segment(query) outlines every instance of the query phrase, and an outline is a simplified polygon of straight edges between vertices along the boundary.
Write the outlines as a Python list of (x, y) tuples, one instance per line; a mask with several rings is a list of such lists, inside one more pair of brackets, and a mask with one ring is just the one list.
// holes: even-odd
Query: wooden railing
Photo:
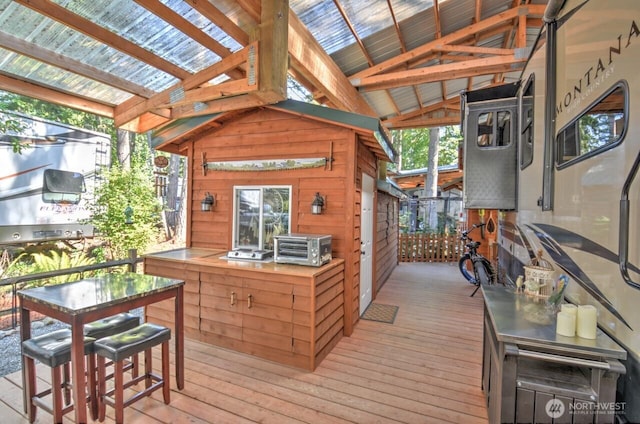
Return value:
[(416, 234), (400, 234), (398, 246), (398, 262), (457, 262), (464, 253), (464, 245), (458, 235)]

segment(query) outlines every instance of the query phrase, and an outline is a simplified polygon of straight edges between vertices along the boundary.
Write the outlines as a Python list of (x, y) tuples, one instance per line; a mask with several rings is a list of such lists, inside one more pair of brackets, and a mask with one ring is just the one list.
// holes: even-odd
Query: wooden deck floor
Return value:
[[(291, 368), (243, 354), (188, 340), (186, 344), (186, 388), (182, 391), (171, 390), (171, 405), (163, 405), (159, 392), (125, 410), (125, 422), (130, 423), (311, 423), (316, 424), (363, 423), (487, 423), (487, 410), (480, 386), (482, 338), (482, 296), (469, 297), (473, 287), (462, 281), (455, 266), (448, 264), (402, 264), (398, 265), (374, 302), (400, 306), (394, 324), (360, 320), (351, 337), (344, 337), (313, 373)], [(22, 397), (20, 372), (0, 379), (0, 423), (28, 423), (22, 412)], [(51, 423), (51, 416), (39, 410), (37, 423)], [(113, 414), (108, 407), (107, 422), (113, 422)], [(39, 369), (39, 376), (47, 377), (47, 369)], [(72, 413), (64, 421), (72, 422)]]

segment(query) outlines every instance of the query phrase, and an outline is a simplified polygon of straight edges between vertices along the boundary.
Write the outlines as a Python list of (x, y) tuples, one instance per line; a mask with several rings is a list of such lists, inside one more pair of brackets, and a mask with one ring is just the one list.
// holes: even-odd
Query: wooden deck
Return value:
[[(171, 390), (171, 405), (163, 405), (159, 392), (125, 410), (125, 422), (130, 423), (311, 423), (316, 424), (363, 423), (487, 423), (487, 410), (480, 386), (482, 352), (482, 296), (469, 297), (473, 287), (464, 282), (454, 265), (448, 264), (403, 263), (398, 265), (374, 302), (400, 306), (394, 324), (360, 320), (351, 337), (344, 337), (313, 373), (291, 368), (243, 354), (188, 340), (186, 344), (186, 388), (182, 391)], [(0, 379), (0, 420), (3, 424), (28, 422), (22, 412), (21, 377), (19, 372)], [(39, 409), (37, 423), (50, 423), (52, 417)], [(39, 369), (38, 377), (48, 378), (48, 369)], [(113, 412), (108, 408), (107, 422), (113, 422)], [(72, 414), (65, 417), (65, 422), (72, 423)], [(175, 389), (175, 378), (170, 382)]]

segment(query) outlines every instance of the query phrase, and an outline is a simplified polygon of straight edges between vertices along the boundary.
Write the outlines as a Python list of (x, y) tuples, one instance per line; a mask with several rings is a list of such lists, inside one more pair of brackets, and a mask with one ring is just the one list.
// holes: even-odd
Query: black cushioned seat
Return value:
[(140, 325), (140, 318), (137, 316), (130, 313), (121, 313), (116, 315), (85, 324), (84, 329), (84, 334), (86, 336), (98, 339), (129, 330)]
[[(121, 333), (102, 338), (94, 342), (94, 351), (97, 356), (98, 394), (98, 417), (100, 421), (104, 421), (107, 403), (115, 409), (115, 423), (122, 423), (124, 419), (124, 408), (149, 395), (156, 390), (162, 388), (165, 405), (170, 402), (169, 371), (169, 341), (171, 337), (170, 328), (148, 323), (139, 326)], [(145, 371), (143, 375), (132, 377), (128, 382), (124, 381), (123, 363), (125, 359), (144, 351), (145, 363)], [(162, 352), (162, 377), (154, 374), (152, 368), (152, 348), (161, 344)], [(114, 369), (114, 388), (107, 391), (106, 382), (106, 359), (113, 361)], [(135, 385), (144, 379), (146, 387), (125, 400), (124, 395), (124, 390)]]
[[(71, 346), (72, 334), (70, 329), (62, 329), (49, 333), (28, 339), (22, 343), (23, 351), (23, 355), (26, 355), (52, 368), (54, 368), (71, 361)], [(92, 349), (92, 345), (95, 339), (90, 337), (85, 337), (85, 354), (89, 355)]]
[(170, 329), (165, 327), (148, 323), (139, 326), (121, 333), (97, 340), (94, 344), (94, 350), (97, 355), (102, 356), (116, 362), (127, 358), (133, 355), (144, 351), (163, 342), (170, 340), (171, 334)]
[[(25, 388), (29, 402), (28, 410), (29, 422), (34, 423), (36, 414), (36, 406), (52, 414), (55, 423), (62, 422), (62, 416), (73, 410), (70, 393), (70, 370), (72, 335), (71, 329), (62, 329), (31, 338), (22, 342), (22, 355), (32, 360), (36, 360), (51, 368), (51, 387), (37, 393), (35, 377), (32, 383), (28, 382)], [(92, 415), (97, 416), (97, 403), (95, 397), (95, 358), (93, 352), (93, 343), (96, 339), (89, 337), (84, 337), (84, 344), (85, 355), (89, 355), (88, 364), (89, 368), (88, 379), (88, 396), (92, 406)], [(44, 403), (42, 398), (51, 394), (51, 404)], [(29, 367), (34, 374), (36, 369), (31, 360), (30, 365), (25, 362), (25, 366)], [(62, 372), (64, 367), (64, 376)]]

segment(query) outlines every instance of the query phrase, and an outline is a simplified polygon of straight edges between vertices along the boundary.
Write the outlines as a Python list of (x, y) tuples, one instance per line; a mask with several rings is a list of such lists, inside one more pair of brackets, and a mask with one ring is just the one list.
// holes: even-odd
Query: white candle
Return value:
[(577, 335), (582, 338), (591, 339), (596, 339), (597, 321), (597, 311), (595, 307), (591, 305), (579, 305), (577, 311), (577, 321), (576, 325), (577, 329)]
[(576, 327), (576, 315), (569, 312), (560, 311), (557, 315), (556, 333), (563, 336), (571, 337), (575, 337)]
[(578, 309), (576, 305), (567, 303), (563, 303), (565, 304), (561, 304), (561, 311), (563, 312), (567, 312), (575, 316), (577, 315), (577, 309)]

